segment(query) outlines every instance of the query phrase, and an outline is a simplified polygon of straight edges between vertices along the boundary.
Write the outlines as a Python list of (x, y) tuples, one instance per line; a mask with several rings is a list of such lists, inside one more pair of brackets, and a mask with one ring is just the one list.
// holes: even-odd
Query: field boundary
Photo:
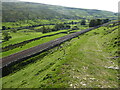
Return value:
[(24, 50), (14, 54), (10, 55), (6, 57), (2, 58), (2, 66), (0, 67), (1, 69), (8, 66), (10, 64), (16, 61), (20, 60), (24, 60), (25, 58), (29, 58), (30, 57), (41, 53), (42, 52), (46, 51), (59, 45), (66, 41), (71, 40), (71, 39), (76, 37), (80, 35), (90, 31), (94, 29), (98, 28), (102, 26), (105, 26), (111, 24), (120, 22), (120, 21), (117, 21), (113, 22), (105, 23), (105, 24), (94, 27), (80, 31), (81, 32), (76, 32), (72, 34), (67, 35), (56, 39), (48, 42), (46, 43), (41, 44), (37, 46)]

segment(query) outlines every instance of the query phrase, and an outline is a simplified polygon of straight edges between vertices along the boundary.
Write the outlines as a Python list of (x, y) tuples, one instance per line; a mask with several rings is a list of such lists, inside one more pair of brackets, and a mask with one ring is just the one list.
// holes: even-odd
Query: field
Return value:
[[(36, 46), (43, 43), (47, 42), (51, 40), (54, 40), (55, 39), (66, 35), (72, 33), (88, 28), (87, 26), (85, 27), (86, 26), (82, 26), (79, 24), (75, 24), (71, 25), (71, 28), (75, 26), (79, 27), (81, 29), (75, 30), (68, 29), (64, 30), (65, 29), (53, 32), (45, 33), (44, 34), (40, 32), (37, 32), (34, 30), (40, 27), (35, 27), (36, 28), (31, 30), (29, 29), (23, 29), (16, 32), (16, 33), (6, 30), (5, 31), (9, 32), (9, 33), (12, 37), (9, 41), (3, 42), (2, 47), (3, 48), (8, 46), (9, 49), (7, 51), (3, 52), (2, 53), (2, 57), (4, 57), (15, 53), (29, 48), (32, 47)], [(16, 46), (18, 47), (13, 48), (14, 45), (28, 40), (32, 40), (30, 39), (35, 39), (35, 40), (32, 41), (28, 43), (24, 43), (20, 45)], [(37, 41), (35, 38), (40, 38), (38, 37), (42, 37), (44, 38), (37, 39)], [(55, 25), (53, 27), (53, 24), (51, 28), (53, 28)], [(45, 37), (42, 36), (47, 36)], [(47, 24), (46, 26), (48, 26)], [(41, 27), (43, 26), (39, 26)], [(52, 36), (49, 36), (50, 35)], [(9, 47), (10, 46), (12, 47)], [(11, 49), (12, 48), (14, 49)]]
[[(20, 89), (29, 88), (96, 88), (111, 88), (109, 89), (115, 88), (119, 88), (120, 83), (119, 65), (118, 67), (119, 61), (119, 54), (120, 52), (118, 48), (119, 46), (119, 41), (120, 37), (118, 34), (118, 27), (119, 23), (117, 19), (118, 13), (113, 12), (94, 9), (87, 9), (67, 7), (61, 6), (44, 4), (40, 3), (26, 2), (6, 2), (12, 0), (5, 0), (7, 1), (2, 3), (2, 22), (0, 44), (1, 42), (0, 51), (1, 49), (0, 56), (1, 60), (3, 60), (2, 73), (0, 80), (3, 89), (8, 88)], [(11, 1), (17, 1), (13, 0)]]
[[(106, 26), (108, 27), (101, 27), (97, 29), (91, 31), (87, 33), (64, 43), (59, 46), (38, 55), (34, 57), (28, 59), (11, 67), (12, 70), (13, 68), (13, 73), (7, 76), (3, 77), (3, 88), (118, 88), (118, 60), (116, 56), (117, 56), (117, 48), (118, 48), (116, 43), (118, 40), (118, 30), (117, 26), (112, 27)], [(53, 38), (57, 37), (56, 38), (60, 36), (61, 35), (56, 35), (58, 36), (53, 37)], [(42, 41), (37, 40), (40, 42)]]

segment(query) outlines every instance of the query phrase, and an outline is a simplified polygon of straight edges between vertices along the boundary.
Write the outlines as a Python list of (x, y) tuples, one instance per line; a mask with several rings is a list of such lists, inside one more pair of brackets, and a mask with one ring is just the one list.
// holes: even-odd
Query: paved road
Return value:
[(67, 35), (56, 39), (43, 44), (41, 44), (37, 46), (30, 48), (26, 50), (21, 51), (19, 52), (6, 57), (2, 58), (2, 64), (1, 68), (6, 66), (11, 63), (18, 60), (22, 60), (33, 55), (37, 54), (52, 48), (66, 41), (78, 36), (82, 34), (92, 30), (98, 28), (102, 26), (108, 25), (109, 24), (118, 22), (117, 20), (116, 22), (112, 22), (101, 25), (91, 28), (83, 30), (82, 31)]

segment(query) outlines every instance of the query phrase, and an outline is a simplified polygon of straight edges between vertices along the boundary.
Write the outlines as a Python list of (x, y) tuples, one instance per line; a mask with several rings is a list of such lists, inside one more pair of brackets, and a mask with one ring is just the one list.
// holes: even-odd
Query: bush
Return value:
[(81, 23), (81, 25), (86, 25), (86, 21), (84, 20), (82, 20)]
[(3, 40), (6, 41), (7, 41), (11, 38), (13, 37), (11, 36), (10, 35), (8, 32), (4, 31), (3, 34)]
[(56, 31), (64, 29), (70, 29), (71, 28), (70, 25), (66, 25), (66, 24), (59, 23), (58, 25), (57, 23), (53, 29), (53, 31)]
[(75, 26), (71, 29), (73, 30), (77, 30), (80, 29), (76, 26)]
[(89, 24), (89, 27), (93, 27), (106, 23), (110, 21), (109, 19), (92, 19)]
[(10, 30), (14, 33), (16, 33), (18, 31), (15, 29)]
[(93, 27), (103, 24), (101, 19), (92, 19), (89, 24), (89, 27)]
[(2, 30), (6, 30), (7, 29), (6, 26), (2, 26)]

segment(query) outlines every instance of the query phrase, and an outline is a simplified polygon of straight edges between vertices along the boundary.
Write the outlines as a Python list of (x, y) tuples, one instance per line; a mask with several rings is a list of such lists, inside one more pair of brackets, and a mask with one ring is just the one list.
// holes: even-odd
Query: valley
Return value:
[[(2, 54), (1, 58), (3, 59), (3, 66), (2, 71), (3, 73), (1, 78), (2, 82), (2, 88), (17, 88), (15, 89), (24, 88), (118, 88), (119, 86), (119, 41), (120, 37), (118, 34), (119, 22), (115, 13), (107, 11), (87, 9), (83, 9), (67, 7), (51, 5), (43, 4), (39, 3), (23, 2), (3, 2), (3, 11), (2, 32), (2, 36), (1, 41), (2, 45), (0, 48), (2, 51), (0, 54)], [(11, 61), (6, 63), (7, 59)]]

